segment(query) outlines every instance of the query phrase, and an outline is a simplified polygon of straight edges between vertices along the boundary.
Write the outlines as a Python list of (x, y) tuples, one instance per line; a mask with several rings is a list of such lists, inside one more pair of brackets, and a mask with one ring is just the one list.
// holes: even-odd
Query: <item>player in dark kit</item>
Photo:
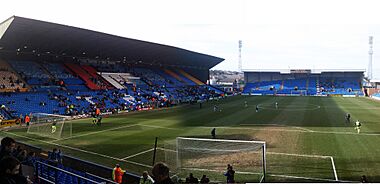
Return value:
[(96, 123), (99, 127), (101, 125), (102, 117), (100, 114), (97, 118), (97, 123)]
[(216, 137), (216, 128), (213, 128), (211, 132), (211, 135), (214, 140)]
[(346, 122), (346, 123), (350, 123), (350, 121), (351, 115), (348, 113), (347, 112), (345, 116)]

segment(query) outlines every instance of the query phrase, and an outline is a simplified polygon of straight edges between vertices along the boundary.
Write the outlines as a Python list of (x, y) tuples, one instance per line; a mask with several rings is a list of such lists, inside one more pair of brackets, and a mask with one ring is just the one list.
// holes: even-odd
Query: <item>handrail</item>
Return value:
[(84, 177), (79, 175), (65, 170), (54, 166), (52, 166), (48, 164), (38, 161), (35, 161), (38, 163), (52, 168), (65, 173), (68, 174), (75, 176), (81, 179), (89, 181), (93, 183), (101, 184), (102, 183), (98, 183), (98, 182)]
[(38, 178), (44, 180), (46, 182), (50, 183), (55, 184), (55, 182), (49, 180), (41, 176), (38, 176)]
[(99, 179), (101, 179), (108, 182), (113, 184), (117, 184), (118, 183), (111, 180), (98, 176), (87, 172), (84, 173), (93, 177), (95, 177)]

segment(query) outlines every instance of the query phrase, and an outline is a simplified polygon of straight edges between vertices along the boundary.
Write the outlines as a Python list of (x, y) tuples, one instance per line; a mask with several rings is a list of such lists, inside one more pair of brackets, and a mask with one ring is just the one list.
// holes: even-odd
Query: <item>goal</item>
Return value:
[(307, 96), (307, 90), (291, 90), (291, 96)]
[[(235, 171), (235, 178), (236, 182), (261, 182), (265, 181), (266, 165), (266, 146), (265, 142), (261, 141), (230, 140), (216, 139), (191, 138), (178, 137), (176, 140), (176, 150), (165, 154), (166, 161), (169, 163), (173, 162), (173, 158), (175, 158), (175, 165), (170, 166), (175, 168), (176, 176), (185, 177), (190, 173), (199, 176), (206, 174), (212, 182), (225, 182), (226, 177), (222, 174), (227, 171), (227, 164), (231, 165)], [(177, 155), (173, 155), (174, 152)]]
[(55, 139), (67, 138), (72, 136), (72, 123), (69, 121), (65, 121), (69, 118), (66, 116), (58, 115), (54, 114), (38, 113), (34, 113), (31, 118), (31, 122), (28, 128), (27, 133)]

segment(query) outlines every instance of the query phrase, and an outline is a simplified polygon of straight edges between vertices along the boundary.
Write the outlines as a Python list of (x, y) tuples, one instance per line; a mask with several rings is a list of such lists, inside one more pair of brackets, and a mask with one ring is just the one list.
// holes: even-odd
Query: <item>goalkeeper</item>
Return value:
[(52, 128), (51, 131), (52, 134), (56, 132), (57, 127), (56, 126), (56, 121), (54, 120), (51, 127)]
[(97, 118), (95, 113), (93, 113), (92, 116), (92, 124), (93, 126), (97, 124)]

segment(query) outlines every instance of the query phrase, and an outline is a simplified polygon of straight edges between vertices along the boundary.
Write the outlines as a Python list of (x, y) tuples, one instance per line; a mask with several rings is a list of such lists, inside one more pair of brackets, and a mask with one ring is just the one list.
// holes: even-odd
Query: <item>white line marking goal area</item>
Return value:
[[(277, 177), (298, 179), (314, 181), (331, 182), (335, 181), (339, 181), (338, 175), (336, 169), (334, 160), (332, 156), (324, 155), (295, 154), (293, 153), (269, 152), (266, 152), (267, 156), (267, 176)], [(282, 169), (286, 167), (286, 163), (290, 166), (295, 163), (292, 162), (298, 162), (302, 164), (307, 164), (306, 171), (299, 167), (300, 174), (298, 175), (293, 172), (289, 172), (289, 174), (283, 173)], [(330, 178), (325, 176), (314, 176), (302, 175), (302, 172), (308, 172), (307, 169), (311, 172), (317, 171), (321, 165), (325, 166), (324, 170), (330, 170), (331, 173)], [(159, 147), (156, 149), (166, 152), (171, 152), (175, 153), (177, 151), (175, 150)], [(310, 165), (303, 162), (308, 162), (318, 165), (314, 170), (310, 169)], [(258, 174), (255, 172), (246, 172), (242, 171), (242, 172), (237, 171), (236, 173), (245, 174)], [(200, 171), (205, 169), (203, 168), (185, 168), (185, 170), (198, 170)], [(281, 162), (284, 160), (276, 160), (282, 156), (282, 159), (286, 160), (287, 159), (288, 161), (284, 163), (275, 163), (277, 162)], [(209, 169), (210, 172), (218, 172), (215, 170)], [(278, 168), (276, 168), (275, 164), (279, 164)]]
[[(325, 155), (318, 155), (298, 154), (290, 153), (270, 152), (266, 152), (268, 157), (268, 161), (267, 166), (268, 169), (267, 176), (309, 180), (312, 181), (322, 181), (328, 182), (335, 181), (339, 181), (338, 175), (333, 157)], [(94, 155), (110, 159), (121, 162), (126, 162), (132, 164), (141, 166), (147, 168), (151, 168), (151, 166), (136, 160), (132, 158), (134, 158), (144, 154), (150, 154), (150, 151), (153, 155), (154, 148), (147, 149), (134, 154), (129, 155), (123, 158), (118, 158), (111, 156), (90, 151), (69, 146), (41, 140), (9, 132), (3, 132), (5, 133), (35, 141), (41, 142), (47, 144), (53, 145), (72, 150), (80, 152)], [(298, 174), (293, 172), (282, 172), (283, 169), (289, 166), (293, 168), (292, 164), (293, 160), (299, 161), (297, 162), (307, 166), (307, 168), (309, 167), (308, 162), (313, 163), (312, 159), (317, 159), (316, 162), (323, 162), (320, 160), (326, 160), (323, 163), (326, 172), (330, 168), (331, 173), (332, 173), (330, 178), (325, 175), (321, 175), (315, 176)], [(176, 152), (176, 150), (166, 149), (161, 147), (157, 147), (157, 150), (160, 150), (162, 154), (162, 152)], [(272, 162), (273, 155), (279, 155), (285, 157), (278, 160), (274, 159)], [(255, 174), (255, 172), (240, 171), (236, 173), (245, 174)], [(278, 168), (271, 166), (273, 162), (275, 164), (280, 161)], [(301, 170), (302, 173), (302, 168), (299, 168), (297, 171)], [(302, 159), (296, 159), (297, 157)], [(288, 160), (288, 162), (286, 161), (283, 160)], [(306, 162), (307, 163), (301, 163)]]

